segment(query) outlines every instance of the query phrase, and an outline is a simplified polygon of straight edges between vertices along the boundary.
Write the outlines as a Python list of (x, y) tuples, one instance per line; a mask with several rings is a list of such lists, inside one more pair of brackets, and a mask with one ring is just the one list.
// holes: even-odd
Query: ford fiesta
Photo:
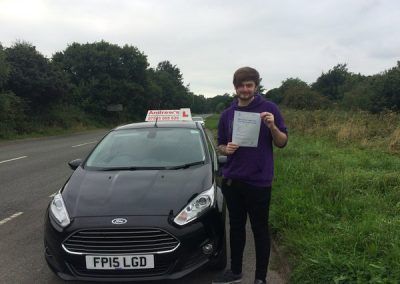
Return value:
[(206, 264), (219, 269), (225, 268), (226, 262), (225, 223), (225, 203), (217, 180), (218, 158), (212, 144), (200, 124), (190, 121), (179, 122), (148, 122), (131, 124), (114, 129), (102, 139), (85, 160), (74, 160), (69, 163), (74, 172), (50, 203), (45, 216), (45, 258), (50, 268), (63, 280), (107, 281), (136, 281), (171, 279), (179, 278)]

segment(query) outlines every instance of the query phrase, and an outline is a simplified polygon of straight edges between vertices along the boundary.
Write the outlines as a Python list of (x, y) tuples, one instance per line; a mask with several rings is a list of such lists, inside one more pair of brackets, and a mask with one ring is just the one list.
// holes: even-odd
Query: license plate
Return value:
[(86, 268), (89, 269), (113, 270), (126, 269), (149, 269), (154, 268), (154, 255), (130, 255), (118, 256), (112, 255), (98, 256), (88, 255), (85, 256), (86, 262)]

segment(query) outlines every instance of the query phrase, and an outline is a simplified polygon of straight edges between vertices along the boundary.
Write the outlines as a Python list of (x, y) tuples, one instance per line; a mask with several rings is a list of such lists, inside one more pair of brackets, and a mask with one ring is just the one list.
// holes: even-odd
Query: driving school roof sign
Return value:
[(146, 117), (145, 121), (173, 121), (188, 120), (192, 120), (190, 108), (181, 108), (181, 109), (175, 110), (149, 110)]

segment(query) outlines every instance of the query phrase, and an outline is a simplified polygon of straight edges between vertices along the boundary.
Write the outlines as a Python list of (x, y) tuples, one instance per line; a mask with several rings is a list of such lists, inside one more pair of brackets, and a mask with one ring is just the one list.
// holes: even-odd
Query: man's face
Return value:
[(252, 99), (256, 91), (256, 85), (254, 81), (244, 81), (240, 83), (235, 87), (238, 98), (245, 101), (250, 100)]

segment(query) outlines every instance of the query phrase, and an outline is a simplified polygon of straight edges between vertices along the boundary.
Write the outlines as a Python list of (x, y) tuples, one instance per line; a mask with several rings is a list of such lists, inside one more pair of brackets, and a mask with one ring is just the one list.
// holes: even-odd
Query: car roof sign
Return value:
[(148, 110), (145, 121), (187, 121), (185, 120), (191, 121), (192, 119), (190, 108), (180, 108), (182, 109), (174, 110)]

